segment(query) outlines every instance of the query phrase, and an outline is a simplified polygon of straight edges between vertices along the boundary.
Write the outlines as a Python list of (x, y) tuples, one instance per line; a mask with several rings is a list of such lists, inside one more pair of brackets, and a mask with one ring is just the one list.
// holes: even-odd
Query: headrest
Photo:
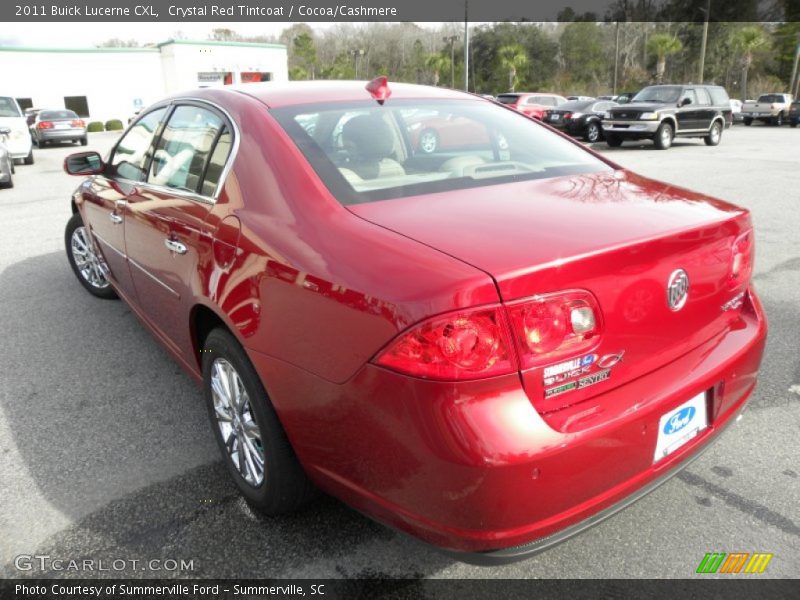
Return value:
[(393, 134), (389, 125), (378, 115), (359, 115), (346, 122), (342, 131), (342, 139), (344, 146), (356, 160), (379, 161), (390, 156), (393, 151)]

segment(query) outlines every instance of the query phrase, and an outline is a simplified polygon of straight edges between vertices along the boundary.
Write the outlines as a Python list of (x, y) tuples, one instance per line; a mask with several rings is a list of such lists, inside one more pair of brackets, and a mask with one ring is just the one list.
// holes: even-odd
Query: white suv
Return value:
[(33, 164), (32, 142), (25, 117), (23, 115), (15, 98), (6, 96), (0, 96), (0, 127), (10, 128), (11, 132), (8, 136), (5, 144), (11, 156), (12, 160), (21, 160), (26, 164)]

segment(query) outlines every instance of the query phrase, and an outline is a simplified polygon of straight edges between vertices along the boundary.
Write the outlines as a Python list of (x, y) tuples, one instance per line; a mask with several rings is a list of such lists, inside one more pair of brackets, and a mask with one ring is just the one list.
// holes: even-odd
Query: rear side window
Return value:
[(705, 89), (701, 88), (696, 89), (697, 100), (699, 105), (703, 105), (708, 106), (711, 102), (710, 97), (708, 93)]
[(145, 181), (147, 164), (150, 158), (150, 151), (154, 136), (166, 112), (166, 108), (160, 108), (149, 113), (140, 119), (122, 138), (115, 149), (110, 162), (113, 174), (118, 177), (138, 182)]
[(518, 95), (502, 94), (497, 96), (496, 100), (500, 103), (505, 104), (514, 104), (518, 101), (519, 97)]
[(13, 98), (9, 97), (0, 97), (0, 117), (18, 117), (22, 116), (16, 102)]
[(226, 126), (221, 132), (210, 158), (203, 180), (201, 187), (201, 194), (209, 197), (214, 195), (221, 178), (221, 175), (231, 151), (233, 138), (231, 131)]
[(710, 94), (713, 105), (728, 105), (730, 100), (727, 93), (724, 88), (720, 87), (709, 87), (708, 90)]
[(198, 192), (211, 153), (224, 125), (220, 117), (209, 110), (195, 106), (178, 106), (171, 115), (160, 138), (152, 162), (148, 182), (153, 184), (190, 192)]

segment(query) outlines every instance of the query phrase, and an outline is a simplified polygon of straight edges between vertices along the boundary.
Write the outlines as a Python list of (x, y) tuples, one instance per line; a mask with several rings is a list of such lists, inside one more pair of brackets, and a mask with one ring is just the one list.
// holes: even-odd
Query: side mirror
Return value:
[(687, 97), (681, 100), (679, 106), (681, 107), (691, 104), (691, 99)]
[(0, 127), (0, 136), (9, 136), (11, 133), (11, 129), (7, 127)]
[(64, 161), (64, 170), (67, 174), (79, 176), (95, 175), (103, 172), (105, 167), (104, 163), (99, 153), (93, 151), (70, 154)]

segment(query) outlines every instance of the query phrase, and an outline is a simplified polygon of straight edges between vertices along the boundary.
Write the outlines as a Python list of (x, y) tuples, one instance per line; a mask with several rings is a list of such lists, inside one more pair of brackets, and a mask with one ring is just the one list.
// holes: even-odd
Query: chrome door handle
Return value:
[(123, 221), (123, 217), (116, 213), (117, 212), (111, 212), (109, 216), (110, 219), (113, 224), (121, 224)]
[(186, 245), (176, 240), (171, 239), (167, 238), (164, 242), (167, 249), (178, 254), (184, 254), (188, 251)]

